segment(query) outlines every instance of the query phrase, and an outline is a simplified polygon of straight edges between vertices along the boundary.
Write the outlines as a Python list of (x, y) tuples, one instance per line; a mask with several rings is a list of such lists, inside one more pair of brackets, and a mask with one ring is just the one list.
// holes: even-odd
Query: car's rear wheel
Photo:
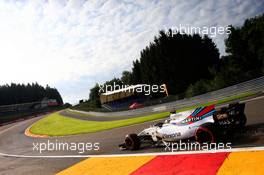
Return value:
[(140, 140), (137, 135), (138, 134), (130, 134), (126, 136), (125, 141), (126, 148), (130, 150), (138, 150), (140, 147)]
[(197, 129), (195, 134), (195, 138), (198, 143), (215, 143), (216, 141), (216, 135), (213, 128), (213, 124), (205, 124), (203, 125), (202, 125)]
[(243, 127), (245, 126), (247, 122), (247, 118), (246, 118), (245, 114), (241, 114), (243, 115), (239, 116), (239, 119), (237, 123), (238, 127), (242, 128)]

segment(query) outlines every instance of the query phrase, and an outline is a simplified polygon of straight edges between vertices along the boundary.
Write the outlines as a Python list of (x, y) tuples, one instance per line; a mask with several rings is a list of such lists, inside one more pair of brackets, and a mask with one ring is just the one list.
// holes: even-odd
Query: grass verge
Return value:
[(97, 122), (99, 121), (86, 121), (65, 117), (56, 112), (40, 120), (33, 124), (29, 131), (33, 133), (34, 134), (42, 135), (57, 136), (61, 136), (79, 134), (84, 133), (88, 133), (106, 130), (129, 125), (160, 119), (168, 116), (170, 112), (165, 112), (157, 114), (154, 114), (146, 116), (138, 117), (130, 119), (111, 121)]

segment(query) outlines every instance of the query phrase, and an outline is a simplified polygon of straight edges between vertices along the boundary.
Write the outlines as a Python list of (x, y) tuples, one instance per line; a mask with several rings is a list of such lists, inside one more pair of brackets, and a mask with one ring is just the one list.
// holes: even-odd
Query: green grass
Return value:
[(35, 134), (54, 136), (61, 136), (79, 134), (84, 133), (88, 133), (101, 131), (115, 128), (144, 122), (149, 121), (160, 119), (168, 116), (170, 112), (165, 112), (146, 116), (138, 117), (130, 119), (111, 121), (105, 121), (101, 122), (95, 121), (85, 121), (71, 118), (62, 116), (58, 112), (56, 113), (50, 114), (50, 115), (40, 120), (33, 124), (29, 131)]
[[(169, 115), (169, 112), (165, 112), (157, 114), (155, 114), (128, 119), (111, 121), (88, 121), (80, 120), (68, 117), (64, 117), (57, 112), (50, 115), (34, 123), (30, 129), (31, 132), (35, 134), (54, 136), (74, 135), (75, 134), (88, 133), (101, 131), (134, 124), (165, 118)], [(239, 99), (254, 95), (254, 93), (245, 93), (238, 95), (229, 97), (222, 100), (215, 101), (202, 104), (199, 104), (176, 110), (179, 111), (183, 111), (192, 109), (201, 106), (205, 106), (213, 104), (221, 104), (238, 99)], [(74, 113), (80, 114), (85, 117), (86, 116), (92, 116), (76, 112), (75, 112)]]

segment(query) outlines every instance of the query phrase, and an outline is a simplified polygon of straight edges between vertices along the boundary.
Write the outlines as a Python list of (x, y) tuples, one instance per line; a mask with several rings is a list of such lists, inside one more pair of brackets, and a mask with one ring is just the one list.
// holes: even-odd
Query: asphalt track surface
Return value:
[[(147, 127), (157, 122), (158, 121), (154, 121), (113, 129), (111, 130), (94, 133), (78, 135), (62, 137), (42, 138), (33, 138), (25, 136), (24, 133), (25, 129), (42, 117), (38, 117), (0, 127), (0, 174), (53, 174), (58, 172), (84, 159), (79, 157), (62, 157), (58, 158), (50, 157), (40, 157), (45, 156), (86, 155), (91, 155), (98, 154), (102, 155), (113, 154), (127, 154), (157, 152), (164, 152), (164, 148), (149, 147), (136, 151), (122, 151), (118, 149), (117, 144), (122, 143), (126, 133), (137, 133)], [(248, 120), (246, 129), (240, 133), (240, 136), (235, 138), (232, 142), (233, 147), (264, 146), (264, 97), (257, 97), (257, 98), (246, 101), (246, 107), (245, 111)], [(97, 151), (91, 151), (80, 154), (76, 151), (68, 151), (64, 150), (56, 151), (44, 151), (41, 153), (37, 150), (33, 150), (33, 144), (47, 143), (48, 141), (54, 143), (58, 142), (63, 143), (99, 143), (101, 148)], [(25, 157), (27, 156), (39, 156), (37, 157)]]
[(140, 115), (130, 116), (107, 116), (107, 113), (106, 115), (105, 113), (106, 116), (95, 116), (87, 114), (85, 115), (87, 116), (78, 115), (77, 113), (73, 113), (67, 110), (64, 110), (59, 113), (64, 116), (73, 118), (82, 120), (95, 121), (109, 121), (122, 120), (127, 119), (134, 118), (138, 116)]

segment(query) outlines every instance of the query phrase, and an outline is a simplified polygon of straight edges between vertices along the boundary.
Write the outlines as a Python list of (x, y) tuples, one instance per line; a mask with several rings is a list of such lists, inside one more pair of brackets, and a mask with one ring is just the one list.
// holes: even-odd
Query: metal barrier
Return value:
[(85, 112), (81, 111), (81, 112), (99, 116), (110, 116), (139, 115), (145, 113), (149, 113), (153, 112), (162, 111), (181, 108), (198, 104), (201, 104), (213, 101), (222, 100), (232, 96), (239, 95), (245, 93), (251, 93), (264, 92), (264, 76), (254, 79), (241, 83), (221, 89), (193, 97), (189, 98), (185, 98), (180, 100), (160, 104), (138, 109), (126, 111), (112, 112), (107, 112), (107, 114), (102, 112)]

